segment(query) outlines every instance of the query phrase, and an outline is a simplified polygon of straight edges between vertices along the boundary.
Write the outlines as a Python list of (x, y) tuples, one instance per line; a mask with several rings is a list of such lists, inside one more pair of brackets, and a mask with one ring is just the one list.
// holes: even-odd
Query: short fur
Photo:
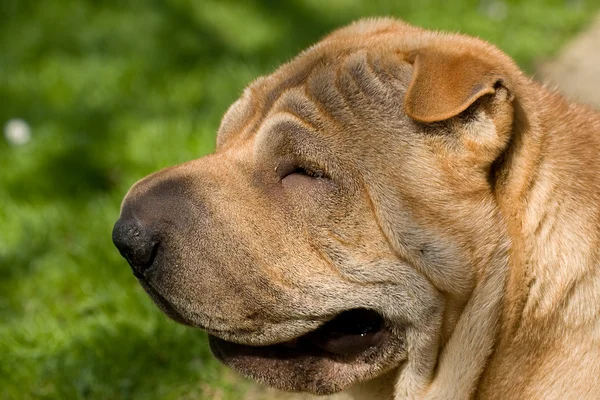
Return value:
[[(256, 80), (227, 112), (219, 130), (215, 154), (161, 171), (138, 182), (125, 198), (122, 211), (161, 232), (161, 243), (155, 262), (140, 281), (165, 312), (180, 321), (209, 331), (215, 355), (243, 374), (281, 389), (325, 394), (347, 389), (358, 397), (400, 399), (600, 399), (600, 270), (599, 265), (600, 115), (584, 106), (572, 104), (525, 76), (508, 56), (489, 44), (467, 36), (426, 31), (392, 19), (366, 19), (336, 31), (269, 76)], [(355, 308), (370, 308), (383, 315), (391, 336), (375, 353), (348, 362), (316, 358), (263, 357), (253, 353), (254, 347), (286, 342), (313, 330), (338, 313)], [(247, 353), (233, 352), (227, 343), (250, 345)], [(316, 171), (313, 177), (293, 172), (299, 169)]]

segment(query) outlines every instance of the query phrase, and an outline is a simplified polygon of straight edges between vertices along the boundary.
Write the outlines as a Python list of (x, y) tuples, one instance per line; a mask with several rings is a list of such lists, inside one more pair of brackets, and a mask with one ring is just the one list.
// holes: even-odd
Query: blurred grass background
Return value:
[(268, 72), (334, 28), (362, 16), (391, 15), (428, 28), (458, 31), (482, 37), (505, 49), (527, 72), (533, 72), (536, 61), (551, 57), (565, 41), (585, 26), (600, 6), (597, 0), (445, 0), (364, 1), (352, 0), (226, 1), (220, 0), (78, 1), (0, 0), (0, 127), (13, 118), (23, 118), (32, 128), (32, 140), (18, 147), (0, 139), (0, 399), (222, 399), (242, 397), (247, 385), (231, 377), (210, 356), (204, 333), (169, 322), (145, 295), (111, 243), (111, 230), (123, 195), (133, 182), (156, 169), (202, 156), (212, 150), (220, 116), (251, 79)]

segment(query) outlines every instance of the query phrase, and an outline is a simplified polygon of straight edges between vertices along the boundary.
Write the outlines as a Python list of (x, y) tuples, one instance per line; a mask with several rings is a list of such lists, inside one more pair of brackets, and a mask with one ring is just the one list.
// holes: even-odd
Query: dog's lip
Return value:
[(305, 353), (336, 358), (350, 359), (368, 353), (385, 342), (390, 332), (384, 325), (384, 320), (374, 311), (362, 309), (352, 309), (341, 313), (321, 324), (315, 329), (294, 337), (290, 340), (276, 341), (269, 343), (247, 344), (247, 341), (234, 340), (236, 341), (226, 340), (232, 332), (217, 332), (209, 330), (208, 332), (217, 346), (221, 346), (234, 351), (259, 355), (262, 351), (267, 357), (270, 353), (280, 351), (284, 354), (291, 355)]
[[(339, 312), (332, 317), (324, 317), (307, 320), (302, 319), (262, 325), (261, 327), (234, 327), (206, 326), (194, 318), (190, 319), (178, 311), (175, 306), (160, 293), (145, 276), (137, 276), (140, 283), (163, 312), (176, 322), (206, 331), (212, 337), (230, 345), (229, 347), (244, 346), (256, 349), (274, 347), (292, 349), (303, 349), (310, 348), (321, 351), (330, 356), (349, 357), (356, 356), (380, 345), (386, 338), (387, 330), (384, 326), (384, 319), (376, 311), (358, 308)], [(207, 318), (197, 318), (202, 321)]]
[[(291, 320), (267, 324), (258, 327), (230, 326), (225, 326), (222, 324), (217, 324), (217, 319), (211, 318), (203, 315), (191, 316), (182, 314), (171, 301), (170, 301), (153, 285), (152, 280), (145, 275), (136, 276), (139, 282), (155, 303), (167, 316), (175, 321), (184, 325), (202, 330), (211, 335), (226, 341), (242, 345), (255, 346), (266, 346), (291, 341), (295, 338), (307, 333), (313, 331), (326, 322), (326, 319), (303, 320)], [(276, 334), (273, 332), (280, 332), (282, 326), (285, 326), (285, 334), (280, 333)], [(211, 324), (205, 324), (204, 321), (211, 321)]]
[[(344, 356), (349, 356), (363, 353), (370, 348), (378, 346), (385, 338), (385, 331), (382, 318), (374, 311), (363, 309), (352, 309), (338, 313), (333, 317), (325, 317), (308, 321), (304, 320), (295, 320), (265, 325), (261, 327), (228, 327), (208, 326), (185, 317), (144, 277), (138, 277), (140, 283), (167, 316), (179, 323), (205, 331), (211, 336), (233, 345), (261, 348), (274, 347), (285, 347), (290, 349), (310, 346), (321, 350), (331, 355)], [(332, 329), (332, 324), (343, 325), (353, 325), (353, 329), (349, 332), (338, 329)], [(352, 316), (360, 320), (358, 324), (348, 318)]]
[(251, 346), (232, 343), (209, 334), (209, 342), (211, 350), (215, 357), (225, 364), (247, 377), (258, 381), (265, 385), (288, 391), (304, 391), (321, 395), (326, 395), (335, 393), (345, 389), (358, 379), (374, 376), (378, 371), (372, 369), (373, 363), (377, 360), (390, 358), (390, 352), (385, 350), (388, 346), (393, 349), (394, 341), (391, 332), (387, 331), (384, 337), (377, 346), (371, 347), (364, 352), (344, 357), (329, 353), (317, 347), (311, 347), (300, 349), (289, 343), (266, 346)]
[(184, 325), (191, 326), (195, 326), (185, 318), (151, 283), (143, 274), (139, 276), (134, 274), (140, 283), (144, 290), (148, 293), (155, 303), (167, 316), (175, 321)]

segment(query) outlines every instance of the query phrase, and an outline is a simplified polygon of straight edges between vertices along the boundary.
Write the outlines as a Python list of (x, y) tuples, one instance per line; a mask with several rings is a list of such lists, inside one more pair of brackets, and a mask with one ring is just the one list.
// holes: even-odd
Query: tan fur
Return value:
[[(336, 31), (269, 76), (255, 80), (226, 114), (219, 130), (216, 154), (153, 174), (133, 186), (123, 203), (123, 211), (161, 231), (161, 246), (154, 263), (141, 282), (162, 309), (177, 320), (209, 331), (215, 355), (242, 373), (277, 388), (325, 394), (347, 389), (359, 398), (420, 399), (600, 399), (600, 270), (599, 266), (600, 114), (569, 102), (523, 75), (511, 59), (490, 44), (470, 37), (427, 31), (390, 19), (368, 19)], [(285, 342), (312, 331), (340, 312), (357, 308), (371, 308), (383, 316), (391, 336), (375, 353), (345, 363), (338, 360), (261, 358), (251, 354), (253, 347)], [(248, 354), (233, 353), (224, 340), (250, 346)], [(286, 173), (298, 167), (317, 172), (317, 177)]]

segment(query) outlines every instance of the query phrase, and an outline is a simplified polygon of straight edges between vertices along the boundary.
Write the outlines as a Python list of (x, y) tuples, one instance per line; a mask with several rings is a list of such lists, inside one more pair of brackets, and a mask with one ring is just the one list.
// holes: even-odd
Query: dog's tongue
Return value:
[(359, 354), (380, 343), (381, 339), (381, 332), (363, 332), (365, 333), (347, 334), (340, 334), (332, 333), (324, 337), (315, 338), (313, 344), (323, 350), (330, 353), (341, 356), (351, 356)]

